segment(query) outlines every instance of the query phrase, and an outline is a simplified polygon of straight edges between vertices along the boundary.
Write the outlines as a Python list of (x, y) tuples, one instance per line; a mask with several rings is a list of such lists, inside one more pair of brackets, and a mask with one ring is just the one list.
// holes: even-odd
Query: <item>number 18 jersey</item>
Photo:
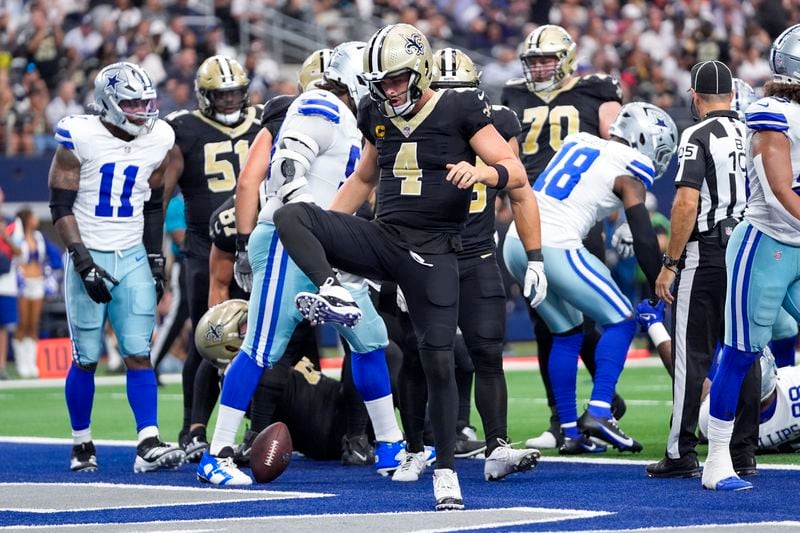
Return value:
[(174, 142), (173, 130), (163, 120), (157, 120), (152, 131), (127, 142), (113, 135), (101, 122), (99, 116), (85, 115), (75, 115), (62, 118), (56, 127), (55, 138), (65, 148), (71, 151), (80, 162), (80, 179), (78, 192), (73, 209), (82, 238), (87, 248), (100, 251), (124, 250), (141, 243), (144, 223), (143, 205), (150, 195), (149, 179), (154, 170), (159, 167)]
[(651, 160), (636, 150), (621, 143), (607, 140), (585, 133), (578, 133), (565, 138), (564, 143), (533, 185), (540, 212), (542, 240), (543, 246), (567, 249), (575, 249), (582, 246), (582, 241), (597, 222), (621, 207), (622, 203), (613, 190), (615, 180), (618, 176), (625, 175), (639, 178), (648, 189), (654, 181), (655, 171)]

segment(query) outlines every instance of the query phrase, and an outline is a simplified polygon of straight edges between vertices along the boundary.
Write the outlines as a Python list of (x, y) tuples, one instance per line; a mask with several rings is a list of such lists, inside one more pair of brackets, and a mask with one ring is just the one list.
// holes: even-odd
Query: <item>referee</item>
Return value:
[[(732, 107), (732, 74), (725, 64), (716, 60), (695, 64), (691, 71), (692, 111), (701, 122), (683, 131), (678, 152), (679, 165), (675, 183), (677, 190), (672, 209), (669, 243), (656, 284), (656, 295), (673, 306), (672, 354), (674, 363), (672, 415), (665, 456), (660, 462), (647, 465), (646, 472), (649, 477), (699, 477), (701, 472), (695, 448), (698, 441), (696, 436), (702, 385), (724, 331), (724, 308), (726, 292), (725, 249), (732, 230), (742, 218), (746, 203), (745, 150), (745, 127)], [(758, 427), (758, 390), (760, 378), (756, 364), (745, 380), (732, 445), (734, 467), (740, 475), (755, 475), (755, 451)]]

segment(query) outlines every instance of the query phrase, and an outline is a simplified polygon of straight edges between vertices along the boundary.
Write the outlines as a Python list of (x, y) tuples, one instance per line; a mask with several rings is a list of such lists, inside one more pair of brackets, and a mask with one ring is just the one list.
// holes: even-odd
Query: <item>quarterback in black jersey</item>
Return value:
[[(586, 132), (607, 139), (609, 127), (616, 117), (621, 106), (621, 90), (617, 81), (608, 75), (573, 76), (576, 63), (576, 45), (568, 33), (560, 26), (544, 25), (537, 28), (526, 37), (520, 57), (525, 77), (509, 81), (503, 89), (501, 101), (521, 118), (522, 128), (517, 137), (522, 161), (525, 166), (529, 181), (532, 185), (562, 144), (564, 138), (571, 133)], [(549, 375), (549, 355), (553, 336), (533, 310), (529, 309), (533, 320), (541, 372), (552, 414), (550, 428), (537, 438), (529, 439), (525, 445), (534, 448), (557, 448), (562, 442)], [(591, 321), (586, 321), (584, 341), (580, 354), (589, 372), (594, 375), (594, 348), (600, 336)], [(603, 260), (605, 251), (599, 224), (585, 243), (588, 249)], [(619, 417), (623, 411), (615, 410), (615, 414)]]
[[(195, 111), (178, 111), (167, 117), (167, 122), (174, 128), (176, 141), (170, 153), (170, 165), (165, 186), (166, 199), (170, 197), (175, 185), (179, 186), (185, 198), (187, 227), (186, 238), (186, 266), (190, 316), (194, 327), (208, 308), (210, 238), (209, 233), (209, 221), (213, 212), (235, 192), (236, 178), (246, 159), (249, 147), (260, 128), (259, 111), (248, 104), (247, 93), (250, 82), (245, 71), (237, 61), (224, 56), (212, 56), (201, 63), (196, 76), (196, 93), (199, 109)], [(183, 369), (184, 421), (180, 439), (185, 445), (189, 431), (195, 375), (201, 359), (193, 345)]]
[[(505, 331), (506, 299), (501, 276), (495, 253), (494, 228), (496, 190), (479, 183), (474, 186), (466, 226), (461, 235), (463, 248), (458, 253), (459, 283), (459, 325), (476, 374), (475, 398), (486, 436), (486, 459), (484, 473), (486, 480), (500, 479), (511, 473), (529, 470), (535, 467), (539, 454), (537, 450), (512, 450), (507, 445), (507, 388), (503, 371), (502, 353)], [(415, 352), (404, 353), (404, 363), (399, 383), (401, 411), (406, 428), (406, 435), (410, 448), (418, 448), (424, 430), (417, 422), (425, 419), (425, 377), (418, 372), (414, 375), (413, 370), (420, 369), (420, 364), (408, 360), (419, 355)], [(469, 57), (460, 50), (447, 48), (434, 54), (434, 69), (432, 87), (443, 92), (462, 91), (479, 91), (480, 74)], [(526, 231), (526, 249), (540, 251), (541, 245), (536, 198), (527, 186), (509, 191), (516, 213), (525, 213), (528, 219), (519, 221)], [(517, 152), (516, 136), (520, 129), (519, 121), (512, 111), (502, 106), (491, 106), (495, 127), (513, 151)], [(403, 481), (419, 478), (421, 463), (409, 455), (392, 478)], [(534, 272), (537, 296), (542, 301), (547, 291), (543, 263), (539, 261), (538, 272)], [(463, 376), (459, 381), (460, 403), (469, 398), (471, 379), (465, 386)]]
[[(308, 202), (288, 204), (278, 210), (274, 218), (283, 246), (296, 263), (320, 289), (319, 293), (299, 293), (296, 302), (301, 313), (316, 322), (329, 320), (352, 326), (361, 315), (349, 292), (336, 282), (333, 266), (366, 278), (396, 281), (403, 290), (417, 336), (424, 369), (437, 454), (434, 488), (437, 510), (463, 509), (463, 501), (454, 466), (457, 399), (452, 352), (458, 314), (458, 276), (457, 251), (461, 249), (460, 233), (467, 218), (473, 185), (478, 182), (497, 188), (517, 188), (527, 184), (523, 166), (493, 126), (490, 106), (478, 91), (433, 91), (430, 87), (432, 71), (432, 53), (426, 37), (411, 25), (399, 24), (383, 27), (371, 38), (364, 53), (364, 80), (368, 83), (371, 99), (360, 102), (357, 119), (366, 141), (359, 164), (338, 192), (328, 212)], [(377, 216), (372, 222), (352, 216), (377, 186)], [(488, 164), (482, 168), (475, 167), (476, 154)], [(419, 454), (423, 449), (409, 449), (410, 453)]]

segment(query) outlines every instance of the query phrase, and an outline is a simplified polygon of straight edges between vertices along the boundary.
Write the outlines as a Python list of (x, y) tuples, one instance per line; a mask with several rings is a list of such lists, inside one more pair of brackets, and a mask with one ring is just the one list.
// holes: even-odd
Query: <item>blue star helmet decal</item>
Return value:
[(664, 128), (668, 127), (666, 123), (663, 118), (659, 118), (656, 122), (656, 125)]
[(116, 92), (116, 85), (122, 81), (122, 80), (119, 79), (118, 74), (115, 73), (114, 75), (110, 76), (107, 80), (106, 89), (110, 89), (115, 92)]

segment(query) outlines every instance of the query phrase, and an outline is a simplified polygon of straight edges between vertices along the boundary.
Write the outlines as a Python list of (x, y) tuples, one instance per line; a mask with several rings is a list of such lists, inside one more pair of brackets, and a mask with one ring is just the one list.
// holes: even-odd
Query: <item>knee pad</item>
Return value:
[(476, 373), (503, 373), (503, 348), (502, 344), (487, 344), (475, 346), (470, 348), (470, 352), (475, 368)]
[(440, 350), (421, 350), (420, 355), (422, 366), (429, 384), (436, 383), (446, 383), (454, 374), (454, 363), (452, 351)]

